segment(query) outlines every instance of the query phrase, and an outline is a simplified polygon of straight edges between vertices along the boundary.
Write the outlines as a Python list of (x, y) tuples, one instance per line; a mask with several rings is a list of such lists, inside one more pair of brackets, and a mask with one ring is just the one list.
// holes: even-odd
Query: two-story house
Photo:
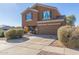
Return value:
[(61, 15), (56, 7), (48, 6), (49, 5), (39, 4), (37, 3), (32, 6), (33, 7), (28, 8), (21, 13), (22, 17), (22, 27), (24, 28), (25, 27), (29, 27), (30, 30), (33, 30), (38, 29), (36, 30), (37, 34), (56, 34), (57, 33), (57, 29), (61, 26), (65, 25), (66, 20), (65, 22), (65, 16)]

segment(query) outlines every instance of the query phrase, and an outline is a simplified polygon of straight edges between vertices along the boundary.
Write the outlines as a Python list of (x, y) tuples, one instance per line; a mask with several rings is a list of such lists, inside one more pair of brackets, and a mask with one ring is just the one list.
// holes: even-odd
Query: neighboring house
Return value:
[(30, 30), (34, 30), (37, 29), (37, 33), (40, 34), (56, 34), (57, 33), (57, 29), (61, 26), (65, 25), (65, 16), (61, 15), (56, 7), (54, 7), (46, 5), (35, 3), (37, 4), (34, 4), (31, 8), (27, 8), (26, 10), (22, 12), (22, 27), (24, 28), (25, 27), (29, 27)]

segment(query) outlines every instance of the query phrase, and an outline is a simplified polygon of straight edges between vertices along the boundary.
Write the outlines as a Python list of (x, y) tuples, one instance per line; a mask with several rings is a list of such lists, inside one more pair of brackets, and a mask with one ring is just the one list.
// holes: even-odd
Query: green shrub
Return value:
[(66, 47), (68, 45), (70, 37), (71, 37), (72, 31), (73, 31), (72, 26), (65, 25), (67, 26), (63, 26), (59, 28), (57, 33), (58, 35), (58, 40), (61, 41)]
[(22, 29), (11, 29), (5, 32), (5, 36), (7, 39), (11, 39), (20, 38), (23, 36), (24, 32)]
[(0, 37), (4, 37), (4, 30), (0, 29)]
[(23, 36), (24, 32), (24, 30), (22, 29), (16, 29), (16, 36), (21, 38)]
[(11, 29), (5, 32), (5, 36), (7, 39), (11, 39), (12, 37), (12, 39), (15, 38), (16, 38), (16, 30), (15, 29)]

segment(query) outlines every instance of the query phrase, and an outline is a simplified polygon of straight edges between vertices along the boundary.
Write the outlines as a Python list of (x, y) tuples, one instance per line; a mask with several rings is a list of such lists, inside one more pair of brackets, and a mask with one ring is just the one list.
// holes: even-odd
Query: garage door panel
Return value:
[(57, 29), (61, 26), (59, 25), (51, 25), (47, 26), (38, 26), (39, 34), (56, 34), (57, 33)]

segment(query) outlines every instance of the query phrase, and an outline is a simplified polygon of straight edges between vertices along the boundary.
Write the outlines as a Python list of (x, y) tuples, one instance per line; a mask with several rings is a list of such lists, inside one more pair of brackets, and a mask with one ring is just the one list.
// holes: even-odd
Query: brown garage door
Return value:
[(54, 23), (56, 24), (39, 24), (38, 27), (38, 34), (57, 34), (57, 30), (60, 26), (62, 24), (58, 23)]

